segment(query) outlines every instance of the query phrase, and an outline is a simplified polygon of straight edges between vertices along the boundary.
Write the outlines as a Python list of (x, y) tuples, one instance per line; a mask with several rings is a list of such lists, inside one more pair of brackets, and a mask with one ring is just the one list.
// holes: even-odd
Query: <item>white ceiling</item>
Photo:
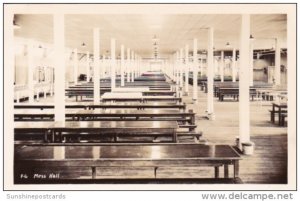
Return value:
[[(93, 52), (93, 27), (100, 27), (100, 48), (101, 54), (105, 53), (107, 55), (106, 51), (110, 49), (110, 39), (115, 37), (117, 48), (117, 56), (119, 53), (121, 44), (125, 44), (125, 49), (129, 47), (139, 54), (144, 57), (153, 57), (153, 43), (152, 39), (155, 34), (159, 39), (159, 56), (165, 57), (173, 53), (188, 44), (191, 51), (194, 37), (198, 39), (198, 46), (202, 49), (206, 49), (207, 31), (202, 28), (214, 27), (214, 45), (216, 49), (226, 49), (225, 44), (228, 42), (232, 45), (228, 48), (239, 47), (240, 15), (211, 14), (197, 15), (177, 14), (179, 15), (65, 15), (65, 45), (69, 48), (77, 48), (82, 52)], [(279, 38), (282, 42), (282, 47), (286, 48), (287, 18), (284, 14), (268, 14), (264, 15), (251, 15), (251, 34), (257, 39), (254, 43), (254, 48), (271, 48), (274, 44), (274, 40), (267, 38)], [(53, 43), (53, 17), (50, 15), (27, 15), (21, 14), (15, 16), (15, 22), (22, 27), (15, 30), (15, 36), (23, 38), (29, 38), (44, 43)], [(81, 47), (82, 42), (87, 44), (86, 48)]]

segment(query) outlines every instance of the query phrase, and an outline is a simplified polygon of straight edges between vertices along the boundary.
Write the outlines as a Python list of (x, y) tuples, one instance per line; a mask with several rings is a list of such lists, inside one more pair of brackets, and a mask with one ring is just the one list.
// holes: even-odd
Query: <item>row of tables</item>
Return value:
[[(140, 92), (132, 92), (137, 94), (122, 93), (103, 95), (101, 104), (84, 103), (66, 104), (66, 113), (73, 120), (64, 122), (46, 121), (15, 122), (15, 136), (27, 132), (35, 137), (37, 132), (43, 136), (43, 141), (28, 142), (20, 140), (15, 141), (14, 165), (15, 177), (15, 183), (73, 183), (77, 181), (84, 183), (90, 182), (99, 183), (106, 181), (97, 177), (101, 172), (101, 168), (114, 167), (125, 169), (129, 167), (136, 167), (149, 168), (153, 170), (153, 177), (148, 179), (161, 180), (157, 175), (161, 167), (193, 167), (206, 166), (214, 168), (214, 178), (213, 182), (228, 181), (234, 182), (238, 180), (240, 155), (229, 145), (183, 144), (178, 144), (178, 136), (185, 133), (178, 132), (179, 121), (183, 120), (190, 124), (195, 124), (195, 113), (186, 110), (186, 104), (177, 102), (178, 98), (165, 96), (148, 97)], [(149, 72), (142, 76), (142, 85), (149, 86), (149, 91), (159, 89), (163, 91), (171, 89), (170, 85), (158, 85), (156, 81), (151, 82), (151, 78), (160, 79), (164, 77), (161, 73)], [(148, 137), (171, 136), (171, 142), (165, 143), (154, 142), (150, 144), (135, 141), (123, 143), (121, 138), (127, 135), (134, 137)], [(47, 111), (49, 115), (54, 106), (50, 104), (40, 105), (15, 105), (15, 111), (22, 108), (35, 109), (37, 113)], [(111, 143), (88, 142), (90, 137), (96, 137), (100, 135), (108, 139)], [(92, 83), (88, 83), (79, 88), (91, 89)], [(222, 166), (224, 170), (224, 178), (220, 178), (219, 171)], [(122, 181), (112, 177), (108, 182), (117, 183)], [(136, 178), (125, 182), (140, 182), (142, 178)], [(229, 175), (229, 166), (233, 166), (233, 174)], [(81, 108), (86, 109), (72, 112), (72, 108)], [(20, 116), (22, 112), (16, 112), (15, 116)], [(107, 118), (107, 121), (102, 121), (98, 118)], [(134, 87), (135, 83), (125, 87)], [(104, 82), (100, 85), (105, 87)], [(170, 111), (165, 108), (172, 108)]]

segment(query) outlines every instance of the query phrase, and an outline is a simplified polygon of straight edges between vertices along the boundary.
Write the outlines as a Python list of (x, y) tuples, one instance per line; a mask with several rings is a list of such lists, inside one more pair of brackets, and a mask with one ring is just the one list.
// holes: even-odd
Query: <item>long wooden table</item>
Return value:
[[(233, 174), (230, 178), (234, 180), (239, 178), (239, 164), (240, 156), (230, 145), (214, 145), (192, 144), (162, 144), (160, 145), (128, 145), (90, 146), (86, 145), (58, 146), (45, 145), (40, 146), (32, 145), (25, 146), (21, 145), (15, 145), (14, 160), (14, 183), (72, 183), (80, 180), (84, 183), (89, 181), (102, 183), (108, 180), (101, 180), (98, 176), (102, 168), (118, 167), (123, 169), (127, 167), (152, 168), (153, 174), (150, 179), (158, 181), (161, 179), (157, 175), (161, 167), (213, 167), (215, 171), (214, 179), (217, 183), (219, 179), (219, 168), (224, 166), (224, 179), (229, 178), (229, 166), (233, 166)], [(112, 178), (117, 184), (120, 179)], [(130, 181), (134, 181), (145, 178), (135, 178)]]
[(120, 110), (109, 110), (95, 109), (93, 110), (82, 110), (74, 113), (72, 119), (80, 121), (89, 120), (93, 121), (102, 120), (100, 121), (107, 120), (119, 120), (123, 121), (127, 120), (136, 121), (175, 121), (182, 122), (186, 123), (187, 122), (192, 125), (195, 125), (195, 114), (192, 110), (188, 111), (168, 110), (161, 110), (157, 109), (149, 110), (130, 110), (126, 109)]
[(132, 121), (69, 121), (67, 122), (15, 122), (14, 126), (15, 136), (18, 137), (28, 137), (38, 135), (42, 135), (45, 142), (64, 142), (68, 139), (76, 140), (81, 139), (92, 137), (100, 137), (105, 136), (112, 137), (116, 143), (118, 136), (144, 137), (163, 136), (171, 136), (173, 142), (177, 142), (177, 136), (176, 132), (178, 125), (176, 121), (140, 121), (136, 122)]
[[(14, 121), (53, 121), (54, 119), (54, 113), (53, 111), (49, 111), (32, 109), (24, 109), (22, 110), (14, 110)], [(65, 114), (65, 118), (71, 118), (78, 112), (73, 110), (67, 109)]]
[(108, 97), (104, 95), (102, 97), (102, 101), (105, 102), (109, 101), (113, 102), (117, 102), (134, 101), (143, 103), (153, 101), (165, 101), (178, 102), (182, 102), (182, 98), (170, 96), (149, 96), (131, 97), (129, 96), (125, 97), (121, 97), (117, 96), (113, 97)]
[[(79, 96), (81, 101), (84, 100), (81, 98), (86, 97), (92, 97), (94, 96), (94, 92), (92, 88), (71, 88), (64, 91), (66, 92), (65, 94), (66, 96), (71, 97), (75, 96), (76, 100), (77, 102)], [(141, 91), (142, 95), (147, 96), (173, 96), (177, 93), (176, 92), (168, 90), (153, 90), (149, 91)], [(108, 92), (112, 92), (111, 91), (110, 89), (106, 89), (102, 90), (101, 88), (100, 93), (100, 95), (102, 95)], [(127, 93), (125, 92), (124, 92), (122, 93)]]
[(27, 122), (14, 122), (14, 140), (41, 140), (45, 142), (47, 142), (49, 137), (51, 136), (51, 130), (48, 128), (52, 128), (50, 127), (53, 126), (54, 122), (46, 121), (41, 121), (31, 122), (25, 121)]
[[(132, 103), (128, 102), (124, 103), (105, 103), (95, 104), (91, 102), (80, 102), (72, 104), (67, 102), (65, 108), (68, 109), (94, 109), (98, 108), (105, 109), (136, 109), (140, 110), (145, 109), (176, 109), (185, 110), (186, 108), (186, 104), (184, 103), (170, 103), (166, 102), (166, 103), (162, 102), (156, 103)], [(54, 106), (52, 102), (51, 104), (45, 103), (24, 103), (22, 104), (14, 104), (14, 109), (38, 109), (42, 110), (47, 109), (54, 109)]]
[[(230, 96), (237, 100), (239, 99), (239, 88), (227, 88), (219, 87), (218, 90), (217, 94), (219, 98), (220, 101), (224, 101), (224, 97), (226, 96)], [(256, 95), (257, 95), (256, 90), (255, 88), (250, 88), (249, 91), (249, 96), (252, 97), (252, 101)]]

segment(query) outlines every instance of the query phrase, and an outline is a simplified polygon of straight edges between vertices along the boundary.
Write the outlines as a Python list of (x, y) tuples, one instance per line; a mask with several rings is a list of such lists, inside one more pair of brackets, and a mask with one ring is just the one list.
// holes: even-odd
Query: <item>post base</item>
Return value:
[(213, 113), (207, 113), (207, 118), (210, 120), (215, 120), (215, 114)]
[(250, 142), (245, 142), (241, 143), (242, 151), (244, 155), (249, 155), (249, 156), (254, 154), (254, 146), (255, 144), (253, 142), (249, 141)]

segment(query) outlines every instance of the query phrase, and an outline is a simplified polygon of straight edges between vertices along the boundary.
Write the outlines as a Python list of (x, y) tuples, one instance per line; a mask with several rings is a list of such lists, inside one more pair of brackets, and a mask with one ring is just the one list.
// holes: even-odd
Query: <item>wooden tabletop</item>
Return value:
[(45, 130), (53, 126), (54, 124), (54, 122), (40, 121), (35, 121), (33, 122), (14, 122), (14, 126), (15, 130), (33, 129), (45, 129)]
[(276, 107), (286, 108), (287, 106), (287, 102), (283, 101), (285, 102), (272, 102), (272, 105)]
[[(216, 160), (237, 160), (241, 159), (238, 153), (229, 145), (214, 145), (192, 144), (172, 144), (170, 145), (165, 144), (161, 145), (138, 145), (134, 146), (122, 145), (96, 146), (29, 146), (21, 146), (15, 145), (15, 160), (44, 160), (42, 159), (55, 160), (84, 160), (88, 161), (88, 159), (94, 160), (132, 160), (130, 161), (139, 160), (172, 160), (176, 159), (185, 160), (195, 159)], [(57, 156), (56, 152), (63, 152)], [(64, 157), (62, 158), (62, 153)]]
[(105, 116), (106, 115), (121, 115), (119, 116), (128, 115), (132, 116), (145, 115), (163, 115), (167, 116), (178, 115), (189, 115), (194, 114), (196, 113), (186, 111), (172, 110), (159, 109), (143, 110), (136, 110), (122, 109), (118, 109), (110, 110), (112, 109), (106, 110), (99, 109), (95, 109), (93, 110), (82, 110), (77, 112), (76, 114), (97, 114)]
[(175, 121), (137, 121), (139, 122), (131, 121), (68, 121), (66, 122), (55, 122), (52, 126), (51, 124), (51, 128), (58, 129), (62, 129), (66, 128), (71, 129), (100, 129), (98, 130), (105, 129), (111, 129), (109, 128), (116, 129), (120, 128), (127, 129), (125, 128), (136, 129), (138, 132), (138, 129), (145, 129), (149, 128), (151, 129), (155, 128), (160, 129), (177, 129), (179, 124)]
[[(182, 107), (186, 106), (182, 103), (170, 103), (166, 102), (162, 103), (161, 102), (149, 103), (133, 103), (129, 102), (117, 103), (110, 103), (104, 102), (96, 105), (92, 102), (76, 102), (72, 103), (66, 103), (66, 108), (89, 108), (87, 107), (95, 108), (99, 107), (100, 108), (118, 107), (120, 108), (124, 107), (124, 108), (128, 107), (132, 108), (143, 107), (153, 108), (158, 107), (156, 108), (165, 107), (170, 107), (175, 106)], [(21, 104), (16, 104), (14, 105), (14, 109), (54, 109), (54, 104), (52, 103), (33, 103), (35, 104), (29, 103), (25, 103)]]

